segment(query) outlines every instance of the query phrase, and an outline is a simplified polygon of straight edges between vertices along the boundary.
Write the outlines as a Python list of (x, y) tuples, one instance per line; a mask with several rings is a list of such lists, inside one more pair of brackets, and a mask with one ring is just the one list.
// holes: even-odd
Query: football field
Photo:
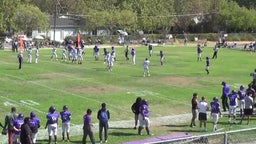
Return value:
[[(0, 98), (0, 122), (4, 124), (4, 117), (10, 110), (12, 106), (17, 107), (17, 113), (23, 113), (26, 117), (33, 110), (41, 120), (41, 125), (40, 132), (46, 133), (41, 135), (48, 135), (44, 129), (46, 121), (46, 115), (50, 106), (55, 106), (59, 113), (64, 105), (68, 105), (69, 109), (72, 113), (71, 123), (72, 127), (71, 132), (73, 143), (81, 143), (82, 134), (79, 129), (82, 129), (83, 120), (83, 116), (88, 108), (92, 109), (92, 123), (98, 124), (97, 112), (101, 107), (101, 103), (105, 102), (110, 113), (110, 120), (109, 143), (113, 144), (140, 139), (147, 138), (147, 136), (137, 137), (137, 132), (131, 128), (134, 126), (133, 119), (134, 115), (131, 111), (131, 106), (137, 97), (141, 97), (149, 102), (150, 118), (155, 119), (162, 117), (189, 114), (191, 111), (191, 100), (193, 92), (198, 92), (199, 97), (206, 96), (208, 102), (212, 101), (213, 97), (218, 96), (220, 100), (222, 87), (220, 82), (225, 81), (230, 85), (231, 89), (239, 90), (240, 85), (248, 86), (252, 79), (249, 74), (254, 71), (255, 67), (256, 57), (255, 53), (224, 48), (219, 49), (218, 59), (210, 59), (210, 74), (207, 75), (205, 69), (205, 57), (207, 56), (211, 58), (213, 53), (213, 47), (207, 47), (203, 48), (202, 61), (197, 61), (197, 50), (196, 45), (186, 46), (155, 46), (153, 49), (153, 55), (149, 57), (147, 46), (136, 46), (136, 63), (134, 66), (131, 61), (131, 55), (129, 55), (130, 60), (126, 60), (124, 55), (125, 47), (116, 47), (116, 59), (112, 71), (105, 70), (107, 65), (104, 62), (103, 47), (110, 51), (112, 49), (108, 46), (100, 46), (100, 56), (99, 60), (95, 60), (93, 56), (93, 49), (87, 47), (85, 50), (84, 60), (82, 64), (73, 63), (69, 61), (63, 61), (61, 58), (62, 47), (57, 50), (58, 56), (58, 60), (51, 60), (52, 48), (41, 48), (39, 51), (39, 64), (34, 63), (34, 51), (32, 52), (33, 60), (32, 64), (27, 62), (27, 53), (24, 51), (24, 59), (22, 71), (18, 69), (17, 53), (9, 51), (0, 51)], [(190, 127), (179, 127), (174, 129), (167, 122), (151, 127), (152, 131), (156, 136), (165, 134), (190, 131)], [(150, 60), (150, 77), (143, 77), (143, 63), (146, 57)], [(159, 53), (162, 49), (165, 57), (163, 66), (160, 63), (160, 58)], [(120, 122), (124, 121), (124, 125), (120, 124), (120, 127), (115, 126), (115, 121)], [(95, 129), (95, 140), (99, 141), (97, 132)], [(39, 141), (39, 143), (46, 143), (47, 138)], [(57, 139), (61, 140), (61, 135), (59, 134)], [(188, 125), (190, 124), (190, 117), (187, 121)], [(62, 123), (59, 119), (59, 129)], [(209, 122), (209, 130), (212, 125)], [(235, 128), (243, 128), (243, 125)], [(116, 128), (111, 129), (111, 125)], [(0, 139), (5, 137), (1, 135)]]

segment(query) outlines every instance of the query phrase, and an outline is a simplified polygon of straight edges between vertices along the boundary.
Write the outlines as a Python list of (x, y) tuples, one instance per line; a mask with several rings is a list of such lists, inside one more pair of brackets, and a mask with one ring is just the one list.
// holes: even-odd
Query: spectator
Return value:
[(108, 140), (108, 129), (109, 127), (108, 122), (110, 118), (110, 114), (108, 110), (106, 108), (106, 104), (104, 103), (101, 104), (101, 109), (98, 111), (97, 116), (97, 117), (99, 121), (99, 135), (100, 143), (102, 143), (102, 133), (104, 128), (104, 132), (105, 142), (106, 144)]
[(32, 132), (30, 128), (30, 119), (31, 118), (27, 117), (24, 119), (24, 123), (22, 124), (21, 129), (20, 140), (21, 144), (34, 144), (36, 143), (32, 141)]
[(205, 133), (207, 131), (206, 127), (207, 115), (206, 111), (208, 110), (208, 103), (206, 102), (206, 98), (204, 95), (201, 99), (201, 100), (198, 105), (199, 111), (199, 120), (200, 122), (199, 131), (203, 130), (202, 129), (202, 125), (204, 125), (204, 129)]
[(86, 144), (86, 139), (88, 134), (90, 139), (90, 140), (92, 144), (95, 144), (95, 142), (92, 128), (93, 126), (91, 119), (91, 115), (92, 111), (91, 109), (87, 109), (87, 113), (85, 114), (83, 118), (84, 118), (83, 133), (82, 144)]
[(66, 143), (67, 142), (71, 141), (70, 140), (69, 134), (70, 132), (70, 125), (71, 115), (72, 115), (70, 111), (68, 111), (68, 106), (66, 105), (63, 106), (63, 111), (61, 112), (60, 113), (61, 118), (62, 122), (62, 141), (65, 141), (65, 133), (67, 137)]
[(162, 50), (160, 52), (160, 61), (161, 65), (163, 65), (164, 59), (164, 54)]
[(229, 106), (227, 100), (227, 96), (229, 95), (229, 91), (230, 89), (228, 85), (227, 86), (226, 82), (223, 81), (221, 84), (223, 86), (222, 91), (222, 98), (221, 96), (222, 101), (223, 111), (226, 112), (226, 108), (229, 109)]
[(23, 52), (21, 51), (20, 50), (17, 56), (19, 64), (19, 69), (21, 70), (22, 69), (23, 61)]
[(134, 114), (135, 124), (134, 129), (136, 129), (138, 123), (138, 119), (140, 104), (142, 99), (140, 98), (142, 97), (137, 97), (136, 101), (135, 101), (131, 107), (131, 109)]
[(202, 51), (203, 53), (201, 45), (199, 43), (197, 46), (197, 61), (201, 61), (202, 59)]
[(244, 116), (247, 116), (247, 125), (249, 125), (250, 121), (250, 117), (252, 116), (253, 112), (253, 102), (252, 93), (247, 93), (245, 99), (245, 105), (244, 114), (241, 119), (240, 124), (242, 124), (242, 120), (244, 119)]
[(29, 124), (31, 131), (31, 137), (33, 144), (35, 144), (37, 139), (38, 129), (39, 127), (40, 129), (40, 120), (37, 116), (36, 118), (36, 114), (35, 112), (31, 112), (30, 115)]
[(192, 117), (190, 127), (195, 127), (196, 126), (195, 121), (195, 120), (197, 117), (197, 113), (198, 103), (198, 99), (197, 101), (198, 97), (198, 94), (197, 93), (193, 93), (193, 97), (191, 101), (192, 107)]
[(8, 131), (8, 140), (9, 144), (13, 144), (13, 122), (18, 116), (18, 114), (16, 112), (16, 107), (12, 107), (11, 110), (11, 112), (6, 115), (5, 120), (4, 129), (7, 129)]

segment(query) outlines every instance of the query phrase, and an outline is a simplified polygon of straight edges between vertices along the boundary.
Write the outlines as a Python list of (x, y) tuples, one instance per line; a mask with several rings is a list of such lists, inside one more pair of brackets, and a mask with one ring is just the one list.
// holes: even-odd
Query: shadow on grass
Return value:
[(161, 126), (170, 127), (189, 127), (189, 125), (184, 125), (186, 124), (182, 125), (163, 125)]
[(118, 136), (133, 136), (137, 135), (137, 133), (133, 133), (123, 132), (112, 132), (110, 133), (109, 134), (109, 135)]

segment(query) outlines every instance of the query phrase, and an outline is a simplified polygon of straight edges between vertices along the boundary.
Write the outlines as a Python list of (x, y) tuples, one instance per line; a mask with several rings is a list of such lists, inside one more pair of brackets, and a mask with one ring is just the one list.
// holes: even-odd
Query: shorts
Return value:
[(53, 124), (48, 124), (48, 134), (49, 136), (56, 135), (57, 135), (57, 123)]
[(70, 123), (62, 123), (62, 132), (64, 132), (69, 133), (70, 131)]
[(244, 109), (244, 115), (252, 115), (253, 111), (253, 109)]
[(13, 142), (20, 143), (20, 135), (14, 134), (13, 137)]
[(145, 117), (144, 121), (143, 118), (142, 114), (139, 114), (138, 118), (139, 122), (139, 126), (143, 128), (145, 124), (145, 127), (150, 127), (150, 121), (148, 117)]
[(196, 109), (192, 109), (192, 119), (196, 119), (197, 117), (197, 110)]
[(236, 106), (229, 106), (229, 115), (231, 115), (231, 114), (235, 116), (236, 114)]
[(207, 114), (205, 113), (199, 113), (199, 120), (202, 121), (200, 120), (206, 121), (207, 119)]
[(217, 124), (219, 119), (219, 113), (212, 113), (213, 121), (214, 124)]

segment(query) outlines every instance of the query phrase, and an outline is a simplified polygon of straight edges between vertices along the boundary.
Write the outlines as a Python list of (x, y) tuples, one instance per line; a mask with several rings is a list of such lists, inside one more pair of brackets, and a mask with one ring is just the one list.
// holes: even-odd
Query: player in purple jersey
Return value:
[(92, 111), (91, 109), (87, 109), (87, 111), (83, 118), (84, 119), (83, 132), (82, 144), (86, 144), (86, 139), (88, 134), (90, 139), (90, 140), (92, 144), (95, 144), (95, 142), (92, 128), (93, 126), (91, 119), (91, 115)]
[(223, 81), (221, 84), (223, 86), (222, 89), (222, 97), (221, 95), (222, 103), (223, 110), (225, 113), (227, 107), (228, 110), (229, 108), (229, 106), (227, 101), (227, 97), (228, 95), (230, 90), (229, 85), (225, 84), (227, 83)]
[(245, 102), (246, 93), (245, 89), (243, 85), (241, 85), (239, 90), (238, 93), (238, 97), (240, 108), (240, 116), (241, 118), (244, 114)]
[(219, 98), (215, 97), (213, 98), (213, 102), (210, 103), (211, 107), (211, 115), (213, 118), (213, 131), (214, 133), (217, 129), (217, 125), (219, 118), (219, 114), (221, 117), (220, 105), (218, 101), (218, 99)]
[(59, 114), (55, 112), (56, 110), (57, 109), (53, 106), (52, 105), (49, 109), (49, 113), (46, 116), (47, 120), (45, 128), (45, 130), (48, 126), (48, 136), (49, 134), (48, 144), (51, 144), (53, 134), (54, 136), (55, 143), (57, 143), (57, 134), (58, 122)]
[(70, 125), (71, 115), (72, 115), (70, 111), (68, 111), (68, 106), (66, 105), (63, 106), (63, 111), (60, 112), (60, 114), (62, 122), (62, 140), (65, 141), (65, 134), (65, 132), (67, 136), (67, 140), (66, 141), (69, 142), (70, 140), (69, 136), (70, 130)]
[(150, 132), (149, 128), (150, 126), (149, 113), (149, 109), (148, 105), (147, 100), (143, 99), (142, 101), (141, 99), (141, 104), (139, 110), (139, 117), (138, 115), (139, 122), (138, 135), (142, 135), (142, 133), (141, 132), (144, 127), (145, 124), (147, 135), (151, 136), (152, 135), (154, 135)]
[(20, 136), (21, 126), (24, 122), (23, 117), (24, 119), (24, 115), (20, 113), (17, 118), (17, 119), (14, 120), (13, 123), (14, 136), (13, 137), (13, 144), (19, 144), (20, 142)]
[(36, 143), (37, 136), (38, 130), (39, 127), (40, 129), (40, 120), (37, 116), (36, 118), (36, 113), (35, 112), (31, 112), (30, 114), (29, 125), (32, 133), (31, 137), (34, 144)]
[(202, 48), (200, 44), (198, 44), (197, 47), (197, 61), (201, 60), (200, 61), (202, 60), (201, 56), (202, 58)]
[(230, 123), (231, 119), (231, 115), (233, 115), (234, 121), (233, 123), (235, 124), (236, 122), (236, 112), (237, 100), (238, 96), (236, 91), (235, 90), (231, 90), (233, 91), (228, 95), (229, 101), (229, 112), (228, 119), (228, 123)]

